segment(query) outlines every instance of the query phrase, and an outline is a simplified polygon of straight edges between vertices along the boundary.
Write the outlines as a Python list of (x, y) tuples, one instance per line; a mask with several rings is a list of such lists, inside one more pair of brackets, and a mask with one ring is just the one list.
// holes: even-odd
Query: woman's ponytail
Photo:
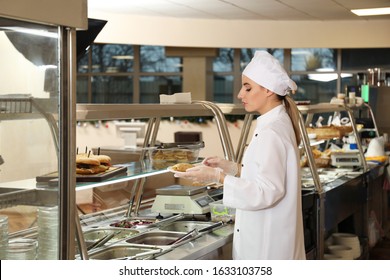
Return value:
[(288, 95), (288, 94), (284, 96), (284, 104), (287, 112), (291, 120), (295, 134), (297, 144), (299, 147), (299, 145), (301, 141), (301, 136), (299, 126), (299, 112), (294, 100)]

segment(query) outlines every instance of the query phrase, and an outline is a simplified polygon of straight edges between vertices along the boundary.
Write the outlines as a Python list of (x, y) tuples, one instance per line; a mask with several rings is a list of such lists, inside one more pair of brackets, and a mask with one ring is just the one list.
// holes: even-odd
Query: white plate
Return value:
[(173, 166), (170, 166), (166, 169), (169, 171), (173, 173), (182, 174), (187, 172), (185, 172), (177, 171), (172, 169)]

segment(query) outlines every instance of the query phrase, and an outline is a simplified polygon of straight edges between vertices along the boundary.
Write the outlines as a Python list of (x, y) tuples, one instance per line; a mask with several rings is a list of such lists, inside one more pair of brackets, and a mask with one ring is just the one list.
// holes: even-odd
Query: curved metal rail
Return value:
[[(222, 146), (224, 153), (226, 159), (234, 161), (235, 159), (234, 151), (226, 122), (225, 116), (220, 108), (215, 104), (211, 102), (207, 101), (193, 101), (192, 104), (199, 104), (211, 111), (214, 116), (216, 120), (218, 130)], [(136, 180), (133, 185), (129, 204), (128, 209), (126, 213), (126, 217), (130, 217), (133, 211), (134, 215), (137, 216), (139, 211), (143, 195), (146, 178), (141, 178)], [(149, 119), (143, 145), (143, 148), (154, 146), (156, 141), (159, 127), (161, 119), (160, 115), (159, 117), (152, 117)], [(141, 153), (141, 159), (143, 159), (145, 155), (146, 150), (144, 148)], [(176, 112), (170, 112), (173, 117)]]
[(254, 116), (253, 114), (245, 114), (245, 119), (244, 117), (243, 125), (240, 136), (239, 141), (237, 146), (237, 150), (235, 158), (235, 160), (237, 163), (241, 163), (244, 153), (246, 146), (247, 141), (250, 129)]
[(219, 107), (214, 103), (207, 101), (194, 101), (191, 103), (196, 104), (200, 104), (204, 106), (212, 111), (215, 117), (217, 124), (217, 126), (224, 153), (226, 159), (233, 161), (235, 161), (234, 151), (231, 140), (229, 132), (227, 127), (226, 122), (225, 116)]

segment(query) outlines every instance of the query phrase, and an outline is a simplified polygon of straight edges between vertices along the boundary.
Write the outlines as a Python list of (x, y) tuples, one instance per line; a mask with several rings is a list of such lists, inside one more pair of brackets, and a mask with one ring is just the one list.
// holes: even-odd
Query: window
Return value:
[(390, 48), (381, 48), (377, 49), (345, 49), (341, 50), (341, 70), (352, 70), (367, 71), (368, 68), (383, 68), (390, 69)]
[(88, 103), (88, 77), (86, 76), (78, 76), (77, 79), (77, 87), (76, 91), (77, 99), (77, 103)]
[(140, 46), (140, 55), (141, 75), (139, 79), (140, 95), (140, 103), (159, 103), (159, 94), (171, 94), (182, 91), (182, 80), (181, 75), (182, 61), (180, 57), (166, 57), (165, 52), (165, 48), (161, 46)]
[(180, 72), (182, 63), (180, 57), (165, 57), (165, 48), (161, 46), (140, 46), (140, 54), (141, 72), (151, 72), (155, 73), (162, 72)]
[(131, 76), (94, 76), (92, 79), (92, 103), (133, 103), (133, 80)]
[(291, 49), (291, 71), (318, 71), (322, 72), (327, 71), (336, 71), (336, 58), (337, 52), (333, 49), (304, 49), (300, 48), (298, 49)]
[(310, 75), (291, 75), (291, 77), (297, 84), (298, 88), (296, 92), (292, 97), (297, 101), (309, 101), (313, 104), (324, 102), (329, 102), (336, 94), (337, 82), (337, 78), (332, 80), (324, 81), (313, 80), (308, 77)]
[(165, 57), (165, 48), (160, 46), (136, 46), (120, 44), (93, 44), (88, 52), (78, 60), (77, 97), (77, 103), (159, 103), (159, 93), (170, 94), (176, 92), (180, 92), (182, 88), (181, 67), (181, 57)]
[(182, 91), (182, 85), (181, 76), (141, 76), (140, 79), (140, 90), (141, 94), (140, 103), (159, 103), (159, 94), (170, 94)]
[(234, 76), (232, 75), (214, 75), (214, 89), (213, 91), (214, 95), (214, 99), (216, 102), (223, 103), (233, 103), (233, 96)]
[(221, 48), (219, 51), (219, 56), (214, 59), (213, 64), (213, 71), (216, 72), (231, 72), (233, 71), (234, 61), (234, 49), (230, 48)]
[[(367, 69), (380, 67), (384, 76), (389, 73), (390, 65), (390, 49), (342, 49), (312, 48), (279, 49), (267, 48), (245, 48), (241, 49), (221, 48), (218, 55), (212, 62), (212, 69), (198, 69), (213, 77), (210, 83), (211, 97), (211, 101), (223, 103), (233, 103), (238, 102), (236, 97), (241, 87), (241, 73), (253, 56), (256, 50), (265, 50), (277, 58), (298, 85), (298, 90), (293, 97), (297, 100), (308, 100), (312, 103), (328, 102), (339, 92), (347, 92), (353, 88), (358, 97), (360, 85), (367, 83), (368, 79)], [(183, 91), (182, 57), (166, 57), (164, 46), (145, 46), (114, 44), (93, 44), (89, 52), (78, 60), (77, 103), (159, 103), (159, 94), (171, 94)]]
[(331, 49), (310, 49), (299, 48), (295, 49), (291, 49), (290, 61), (291, 65), (291, 76), (298, 86), (296, 93), (293, 97), (296, 101), (304, 100), (313, 103), (329, 102), (336, 94), (338, 90), (338, 79), (339, 75), (337, 72), (337, 50)]
[(92, 44), (92, 72), (99, 73), (106, 72), (104, 73), (127, 72), (133, 72), (134, 51), (132, 46), (128, 45), (108, 44)]
[(214, 101), (220, 103), (233, 103), (234, 89), (234, 72), (235, 60), (234, 56), (235, 50), (231, 48), (219, 48), (219, 54), (213, 61), (213, 93)]
[(277, 58), (282, 65), (283, 65), (284, 57), (284, 50), (282, 49), (274, 49), (268, 48), (270, 49), (262, 48), (242, 48), (244, 49), (241, 49), (240, 68), (241, 73), (242, 72), (254, 55), (256, 51), (261, 50), (266, 51), (271, 54), (276, 58)]

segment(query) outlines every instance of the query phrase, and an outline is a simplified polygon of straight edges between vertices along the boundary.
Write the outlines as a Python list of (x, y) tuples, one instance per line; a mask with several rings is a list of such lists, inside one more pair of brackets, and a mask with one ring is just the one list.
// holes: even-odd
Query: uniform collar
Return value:
[(285, 108), (283, 104), (281, 104), (272, 109), (263, 115), (259, 116), (257, 119), (257, 128), (259, 128), (259, 129), (267, 125), (271, 120), (275, 120), (282, 112), (285, 112)]

